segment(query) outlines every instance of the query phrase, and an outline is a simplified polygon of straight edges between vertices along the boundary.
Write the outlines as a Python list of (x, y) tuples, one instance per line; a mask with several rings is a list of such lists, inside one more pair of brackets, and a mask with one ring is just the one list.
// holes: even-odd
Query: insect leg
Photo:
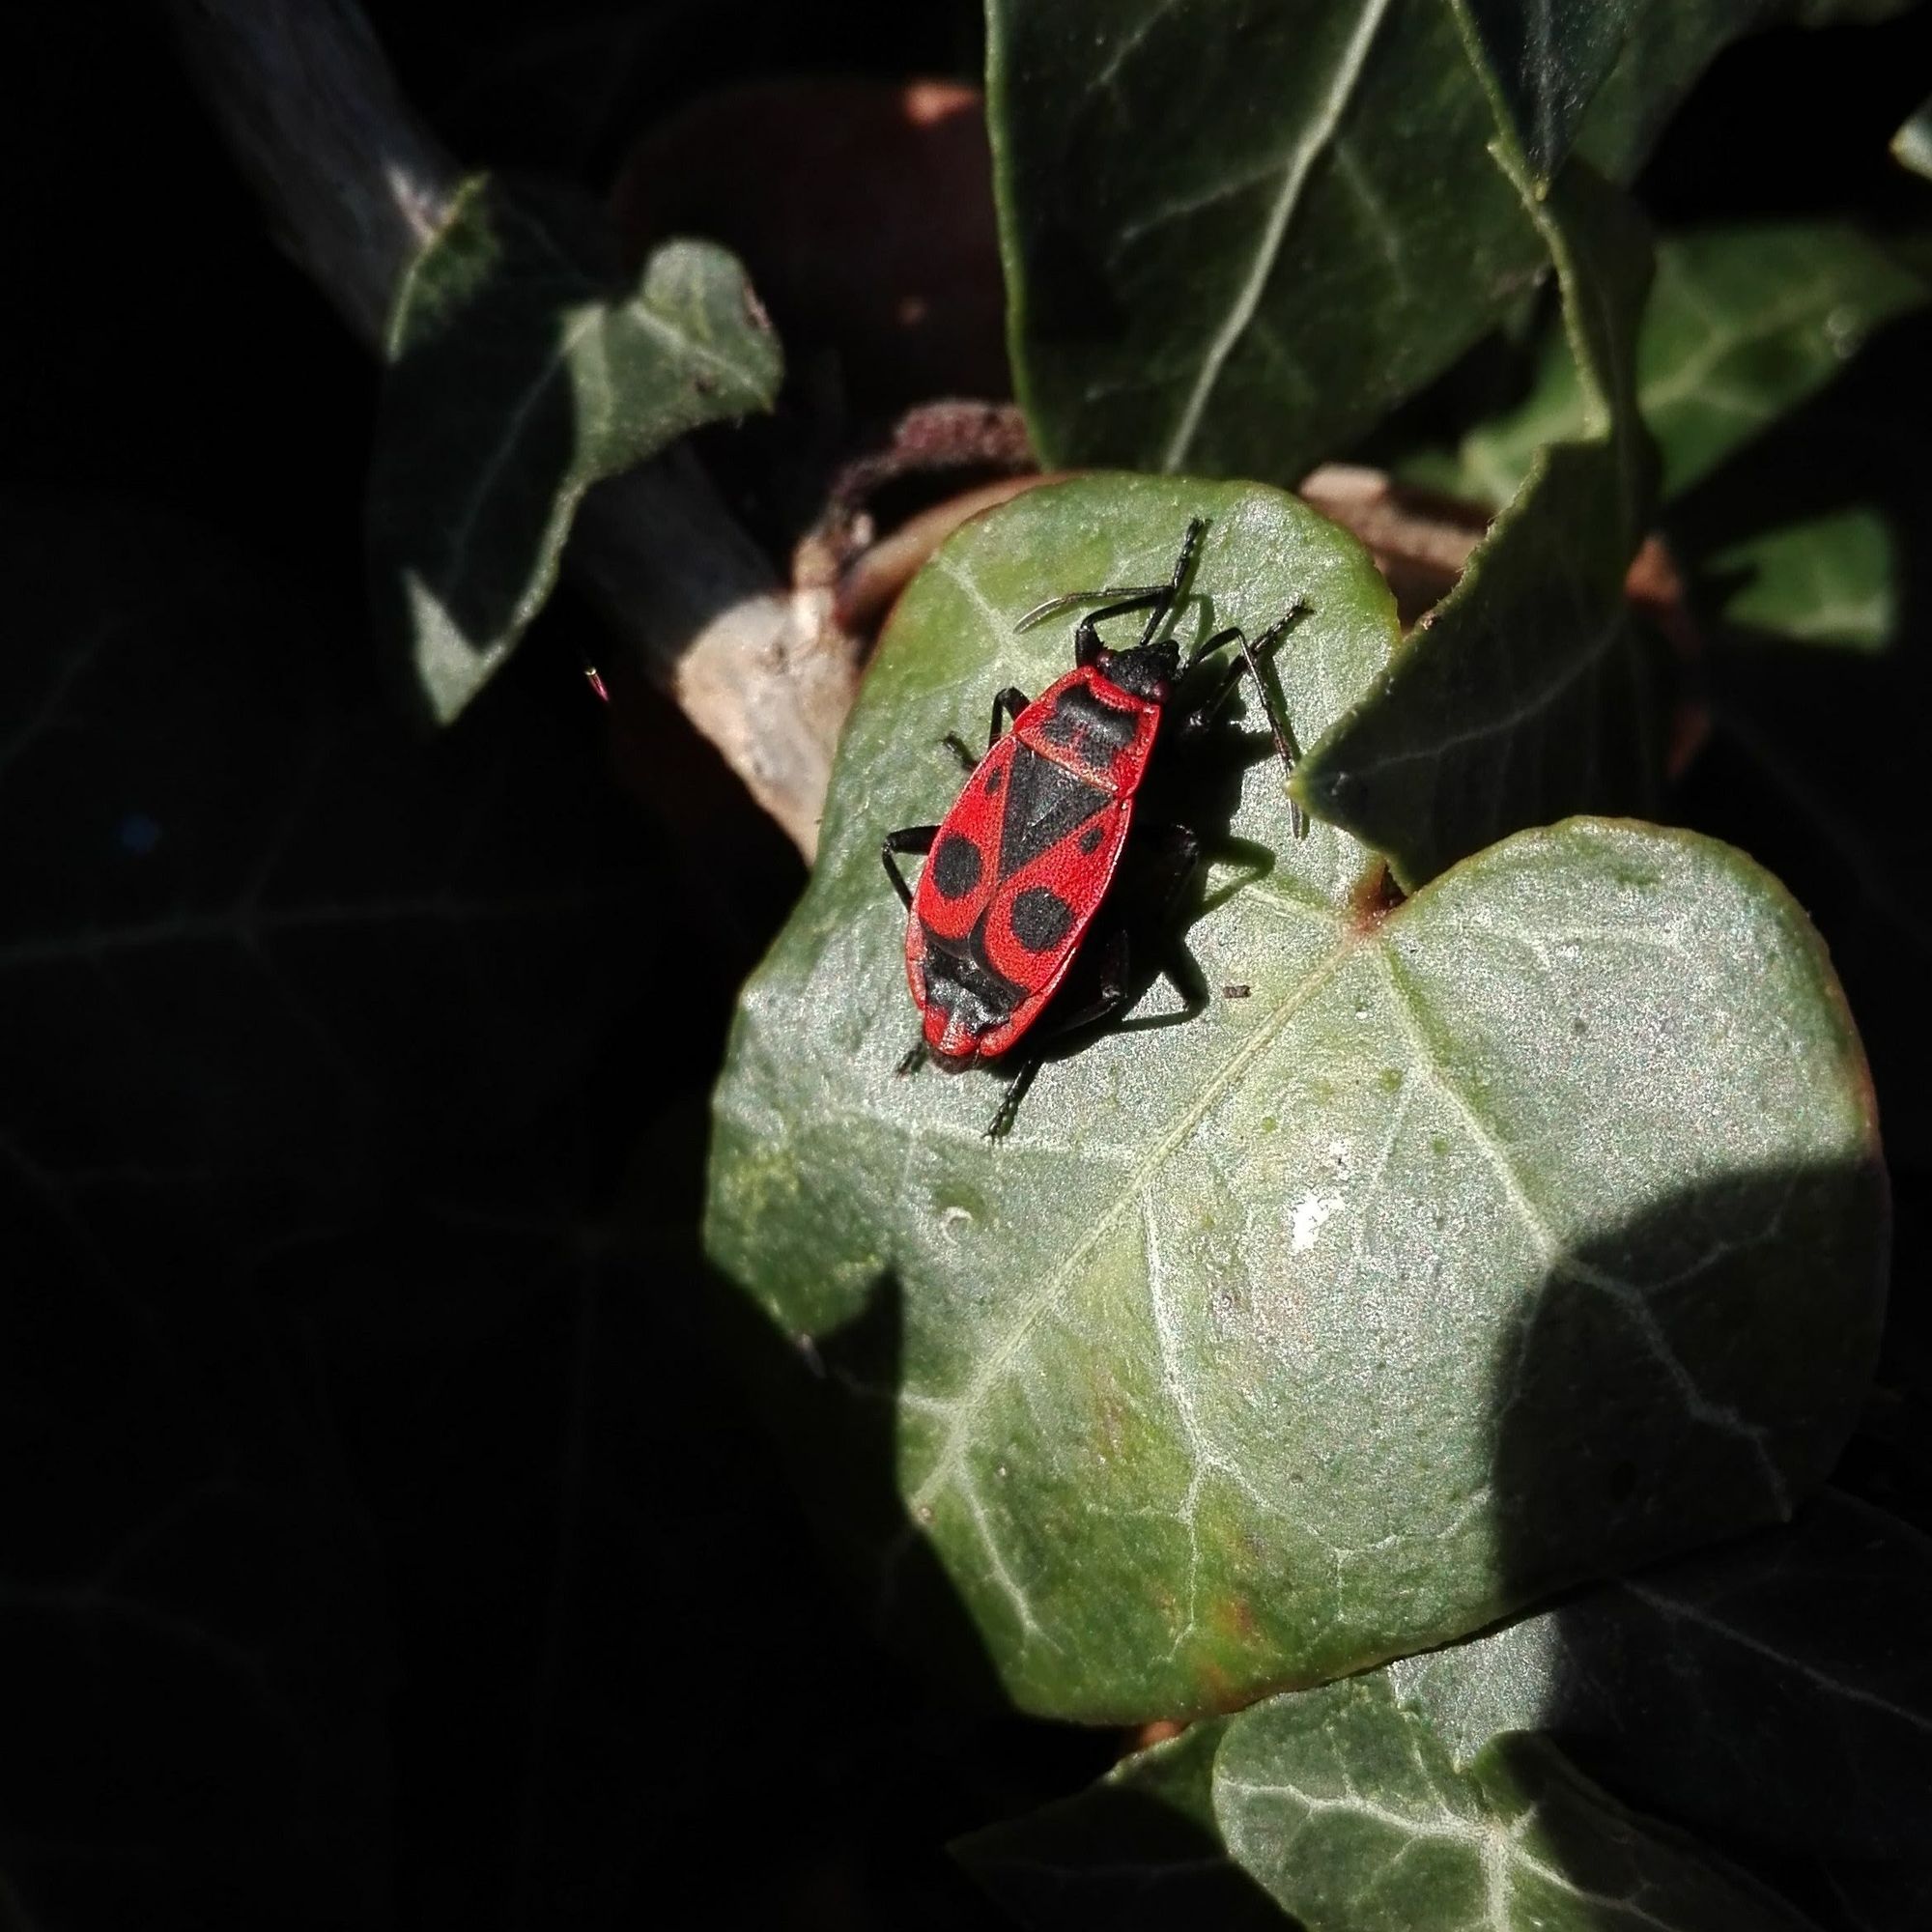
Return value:
[(1166, 612), (1178, 601), (1207, 523), (1202, 518), (1190, 521), (1168, 582), (1150, 586), (1113, 586), (1093, 590), (1065, 593), (1033, 608), (1020, 618), (1015, 629), (1022, 632), (1058, 611), (1080, 604), (1106, 602), (1108, 608), (1094, 612), (1079, 626), (1078, 639), (1083, 645), (1091, 639), (1091, 649), (1100, 648), (1094, 628), (1106, 619), (1131, 611), (1150, 610), (1151, 613), (1140, 642), (1150, 641)]
[(1002, 1139), (1009, 1131), (1020, 1106), (1040, 1067), (1042, 1057), (1037, 1049), (1071, 1033), (1095, 1025), (1111, 1016), (1125, 1003), (1128, 986), (1129, 959), (1127, 932), (1121, 928), (1110, 937), (1100, 964), (1098, 983), (1094, 998), (1056, 1019), (1049, 1030), (1030, 1042), (1035, 1047), (1017, 1068), (984, 1137), (990, 1140)]
[[(1208, 696), (1198, 704), (1179, 721), (1180, 735), (1190, 738), (1200, 735), (1212, 724), (1236, 688), (1246, 668), (1243, 660), (1236, 658), (1224, 670)], [(1230, 630), (1210, 638), (1190, 662), (1188, 671), (1210, 650), (1229, 640), (1239, 633)]]
[(1165, 607), (1151, 611), (1138, 642), (1139, 648), (1150, 644), (1167, 611), (1179, 601), (1184, 582), (1207, 526), (1205, 520), (1197, 518), (1189, 522), (1170, 578)]
[(1199, 1016), (1211, 1003), (1211, 997), (1198, 964), (1182, 940), (1171, 933), (1162, 947), (1159, 969), (1182, 1003), (1179, 1010), (1149, 1016), (1143, 1020), (1127, 1022), (1122, 1029), (1149, 1030), (1161, 1026), (1182, 1024)]
[(895, 1077), (905, 1077), (917, 1072), (925, 1064), (928, 1057), (928, 1048), (924, 1039), (921, 1037), (895, 1066)]
[(1127, 930), (1122, 926), (1108, 936), (1101, 953), (1095, 991), (1088, 1001), (1057, 1019), (1047, 1037), (1054, 1038), (1100, 1022), (1118, 1011), (1126, 1000), (1130, 971), (1130, 945)]
[(1160, 908), (1163, 920), (1171, 920), (1194, 878), (1201, 862), (1200, 838), (1190, 828), (1177, 823), (1160, 831), (1167, 847), (1157, 862), (1156, 879), (1164, 879), (1166, 889)]
[(1177, 681), (1183, 680), (1194, 672), (1206, 658), (1235, 639), (1240, 634), (1238, 626), (1230, 626), (1208, 636), (1194, 647), (1180, 668)]
[[(1301, 753), (1287, 718), (1264, 673), (1256, 648), (1250, 644), (1244, 634), (1236, 635), (1246, 668), (1253, 680), (1282, 765), (1285, 784), (1292, 779)], [(1305, 814), (1290, 796), (1290, 831), (1294, 839), (1306, 838), (1309, 828)], [(1263, 636), (1262, 647), (1272, 645), (1293, 620), (1293, 612)]]
[(1206, 1009), (1210, 1000), (1204, 975), (1176, 929), (1179, 909), (1199, 871), (1202, 848), (1198, 836), (1185, 825), (1174, 824), (1160, 834), (1166, 845), (1156, 862), (1155, 882), (1166, 886), (1158, 907), (1162, 939), (1159, 969), (1182, 1002), (1181, 1010), (1125, 1023), (1134, 1031), (1185, 1022)]
[[(1297, 605), (1252, 644), (1240, 628), (1233, 626), (1205, 640), (1191, 655), (1181, 676), (1195, 668), (1211, 652), (1230, 642), (1238, 644), (1240, 655), (1227, 669), (1209, 698), (1187, 715), (1183, 728), (1190, 735), (1208, 727), (1245, 671), (1253, 679), (1287, 781), (1300, 759), (1299, 748), (1288, 720), (1263, 670), (1261, 657), (1274, 646), (1306, 607)], [(1307, 818), (1291, 797), (1291, 833), (1297, 840), (1308, 834)]]
[(1134, 610), (1147, 609), (1150, 612), (1135, 648), (1146, 648), (1180, 599), (1181, 590), (1206, 526), (1204, 519), (1190, 521), (1168, 583), (1152, 590), (1130, 596), (1093, 612), (1075, 629), (1075, 662), (1084, 668), (1096, 660), (1104, 645), (1098, 634), (1099, 624)]
[(1149, 622), (1150, 630), (1154, 629), (1173, 604), (1168, 586), (1160, 586), (1145, 594), (1127, 598), (1090, 613), (1075, 629), (1075, 664), (1084, 668), (1095, 663), (1106, 646), (1098, 632), (1098, 626), (1114, 617), (1131, 611), (1153, 607)]
[(1017, 686), (1008, 686), (994, 697), (988, 729), (987, 750), (991, 750), (1001, 737), (1003, 715), (1013, 724), (1033, 700)]
[(1064, 593), (1036, 606), (1021, 616), (1014, 625), (1016, 633), (1026, 631), (1057, 612), (1082, 604), (1110, 602), (1109, 614), (1119, 614), (1122, 610), (1144, 610), (1151, 602), (1169, 597), (1169, 587), (1165, 584), (1147, 586), (1114, 586)]
[[(1003, 718), (1009, 718), (1014, 723), (1032, 701), (1026, 693), (1014, 686), (1009, 686), (995, 696), (988, 728), (986, 749), (989, 753), (1001, 738)], [(969, 773), (976, 769), (980, 760), (957, 733), (948, 732), (942, 742), (952, 751), (963, 769)]]
[(990, 1142), (1004, 1138), (1009, 1130), (1025, 1096), (1039, 1069), (1041, 1060), (1036, 1055), (1029, 1055), (1020, 1065), (1009, 1083), (1000, 1105), (982, 1137)]
[(899, 897), (909, 910), (912, 904), (913, 891), (895, 862), (896, 856), (928, 854), (940, 828), (936, 824), (895, 830), (886, 835), (881, 846), (881, 860), (888, 876)]

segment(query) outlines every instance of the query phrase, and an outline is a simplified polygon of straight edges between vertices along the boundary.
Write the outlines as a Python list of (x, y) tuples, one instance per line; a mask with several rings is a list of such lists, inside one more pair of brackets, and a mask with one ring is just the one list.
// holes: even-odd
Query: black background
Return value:
[[(145, 7), (20, 6), (5, 16), (5, 664), (0, 668), (0, 1872), (39, 1925), (981, 1925), (996, 1917), (943, 1855), (946, 1837), (1072, 1790), (1112, 1760), (1119, 1739), (956, 1711), (867, 1641), (831, 1584), (724, 1358), (696, 1237), (706, 1102), (734, 992), (799, 889), (799, 865), (667, 706), (647, 711), (619, 778), (579, 668), (599, 635), (563, 597), (472, 716), (437, 744), (384, 713), (365, 611), (359, 517), (376, 392), (367, 356), (270, 241)], [(465, 158), (549, 167), (601, 187), (635, 131), (722, 79), (784, 71), (975, 72), (972, 9), (757, 4), (640, 7), (395, 0), (370, 11), (412, 98)], [(1845, 211), (1922, 233), (1932, 189), (1896, 170), (1884, 143), (1932, 81), (1932, 25), (1922, 15), (1878, 30), (1773, 34), (1721, 59), (1639, 184), (1661, 220)], [(1879, 887), (1852, 891), (1775, 780), (1719, 737), (1677, 814), (1732, 835), (1787, 874), (1833, 940), (1870, 1037), (1894, 1144), (1918, 1147), (1916, 894), (1923, 838), (1901, 817), (1926, 713), (1851, 680), (1790, 699), (1819, 733), (1818, 769), (1856, 773)], [(1926, 1522), (1917, 1180), (1901, 1173), (1900, 1285), (1881, 1403), (1846, 1471), (1866, 1493)], [(1922, 362), (1894, 350), (1862, 406), (1923, 412)]]

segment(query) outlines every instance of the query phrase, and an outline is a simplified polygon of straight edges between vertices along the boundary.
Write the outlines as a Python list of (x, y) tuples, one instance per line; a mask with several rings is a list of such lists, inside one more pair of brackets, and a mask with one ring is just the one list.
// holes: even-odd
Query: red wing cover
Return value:
[(914, 995), (926, 1009), (925, 1037), (940, 1051), (996, 1056), (1020, 1037), (1062, 980), (1117, 867), (1131, 817), (1132, 802), (1064, 768), (1009, 734), (993, 747), (963, 790), (938, 834), (917, 885), (907, 941), (907, 963)]

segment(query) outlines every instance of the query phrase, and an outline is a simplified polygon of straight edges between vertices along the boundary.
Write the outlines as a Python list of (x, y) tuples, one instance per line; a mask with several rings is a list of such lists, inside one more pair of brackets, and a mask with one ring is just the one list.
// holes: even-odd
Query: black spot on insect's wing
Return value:
[(1109, 803), (1110, 795), (1022, 745), (1014, 753), (1002, 823), (1000, 866), (1004, 874), (1011, 874), (1064, 839)]
[(935, 890), (945, 898), (956, 900), (971, 893), (980, 880), (983, 865), (980, 850), (971, 839), (957, 834), (949, 834), (940, 843), (931, 863), (931, 874)]
[(1079, 838), (1079, 848), (1082, 853), (1090, 856), (1096, 852), (1103, 841), (1106, 834), (1106, 828), (1103, 822), (1096, 821)]
[(984, 795), (989, 798), (996, 797), (999, 793), (1006, 778), (1006, 766), (998, 765), (987, 775), (982, 787)]
[(1037, 953), (1053, 951), (1065, 939), (1073, 923), (1073, 912), (1068, 902), (1046, 886), (1033, 886), (1019, 894), (1012, 905), (1011, 923), (1015, 936), (1027, 951)]

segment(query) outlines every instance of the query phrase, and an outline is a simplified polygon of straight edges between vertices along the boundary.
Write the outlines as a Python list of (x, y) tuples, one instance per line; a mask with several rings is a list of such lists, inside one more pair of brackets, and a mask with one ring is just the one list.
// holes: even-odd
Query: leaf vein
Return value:
[(1293, 1017), (1359, 950), (1362, 942), (1350, 935), (1321, 960), (1263, 1021), (1252, 1037), (1205, 1081), (1199, 1094), (1166, 1126), (1146, 1159), (1107, 1207), (1096, 1215), (1088, 1234), (1043, 1280), (1008, 1330), (985, 1354), (964, 1392), (930, 1470), (910, 1498), (915, 1514), (929, 1506), (952, 1479), (963, 1457), (971, 1425), (1037, 1323), (1057, 1308), (1083, 1267), (1113, 1231), (1123, 1214), (1140, 1203), (1145, 1187), (1245, 1069), (1265, 1051)]
[(1210, 396), (1232, 353), (1253, 321), (1277, 262), (1314, 162), (1333, 138), (1361, 77), (1376, 36), (1391, 0), (1369, 0), (1336, 69), (1324, 99), (1287, 159), (1281, 190), (1264, 224), (1250, 270), (1224, 323), (1211, 341), (1164, 454), (1163, 469), (1179, 469), (1193, 442)]

